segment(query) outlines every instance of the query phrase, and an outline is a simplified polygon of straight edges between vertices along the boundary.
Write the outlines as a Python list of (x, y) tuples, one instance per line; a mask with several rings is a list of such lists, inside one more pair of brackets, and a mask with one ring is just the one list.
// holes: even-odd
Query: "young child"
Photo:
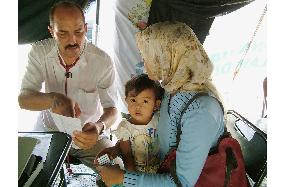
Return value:
[(159, 161), (157, 157), (159, 147), (158, 144), (158, 140), (156, 132), (156, 128), (158, 121), (158, 115), (157, 111), (159, 107), (164, 91), (159, 82), (151, 80), (145, 73), (134, 77), (126, 83), (125, 89), (126, 103), (127, 103), (130, 116), (129, 119), (123, 118), (116, 131), (112, 131), (119, 140), (115, 146), (104, 150), (99, 154), (100, 156), (107, 153), (111, 160), (117, 156), (121, 155), (124, 162), (124, 167), (129, 171), (137, 171), (151, 173), (155, 173), (159, 166)]

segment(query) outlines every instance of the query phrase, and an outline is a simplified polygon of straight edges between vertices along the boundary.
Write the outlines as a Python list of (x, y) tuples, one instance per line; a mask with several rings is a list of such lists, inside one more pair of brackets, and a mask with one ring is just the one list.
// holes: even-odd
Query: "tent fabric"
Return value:
[[(214, 17), (226, 14), (242, 7), (255, 0), (153, 0), (148, 21), (151, 24), (162, 21), (173, 20), (184, 22), (192, 28), (202, 44), (207, 36), (214, 19)], [(50, 37), (47, 28), (49, 21), (49, 10), (53, 4), (60, 0), (46, 0), (42, 1), (26, 0), (20, 0), (18, 3), (18, 43), (21, 44), (31, 43), (40, 40)], [(84, 9), (92, 2), (96, 0), (68, 0), (78, 3)]]
[[(56, 3), (60, 1), (61, 0), (46, 0), (42, 1), (26, 0), (19, 0), (18, 3), (18, 42), (19, 44), (23, 44), (32, 43), (36, 41), (51, 37), (49, 33), (47, 28), (49, 24), (49, 11), (52, 6)], [(68, 0), (75, 2), (85, 9), (90, 3), (94, 1), (95, 0)]]
[(255, 0), (153, 0), (149, 15), (148, 23), (151, 24), (163, 21), (171, 20), (172, 21), (180, 21), (185, 23), (189, 25), (194, 31), (201, 43), (205, 42), (205, 39), (208, 34), (215, 17), (227, 14), (236, 10), (250, 3)]

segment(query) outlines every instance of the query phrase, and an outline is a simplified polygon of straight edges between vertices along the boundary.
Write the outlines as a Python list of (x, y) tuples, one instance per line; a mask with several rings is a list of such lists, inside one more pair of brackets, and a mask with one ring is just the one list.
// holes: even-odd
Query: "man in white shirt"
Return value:
[[(114, 66), (109, 56), (103, 51), (86, 41), (85, 36), (87, 30), (87, 26), (82, 9), (76, 4), (69, 2), (61, 2), (52, 7), (49, 17), (50, 21), (48, 29), (53, 38), (47, 39), (37, 42), (33, 45), (28, 57), (29, 59), (27, 69), (22, 81), (21, 90), (18, 100), (21, 108), (34, 111), (41, 111), (36, 124), (36, 130), (47, 130), (54, 129), (55, 125), (49, 111), (69, 117), (79, 117), (83, 125), (82, 132), (74, 131), (72, 137), (74, 142), (80, 149), (75, 149), (71, 148), (70, 154), (76, 157), (89, 167), (93, 167), (93, 160), (98, 152), (102, 149), (111, 145), (111, 141), (105, 138), (104, 131), (110, 128), (116, 119), (117, 115), (117, 110), (115, 104), (117, 100), (117, 91), (114, 84), (115, 78), (115, 71)], [(45, 93), (41, 92), (43, 82), (45, 85)]]

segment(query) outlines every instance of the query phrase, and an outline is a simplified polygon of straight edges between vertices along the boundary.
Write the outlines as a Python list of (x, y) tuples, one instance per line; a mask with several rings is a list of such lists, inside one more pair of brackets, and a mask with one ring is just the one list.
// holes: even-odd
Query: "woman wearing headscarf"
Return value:
[[(179, 180), (183, 186), (191, 187), (196, 183), (204, 165), (210, 149), (216, 145), (219, 138), (224, 133), (223, 111), (218, 101), (219, 97), (215, 87), (212, 83), (210, 77), (213, 70), (213, 66), (203, 47), (190, 27), (183, 23), (177, 22), (163, 22), (155, 24), (136, 34), (137, 44), (143, 58), (145, 67), (149, 77), (154, 80), (160, 80), (163, 86), (166, 91), (160, 109), (160, 116), (157, 130), (160, 146), (160, 157), (162, 161), (170, 149), (176, 145), (176, 141), (177, 123), (180, 119), (183, 106), (198, 92), (208, 92), (211, 96), (200, 97), (193, 101), (182, 116), (181, 123), (181, 135), (176, 154), (176, 173)], [(114, 166), (99, 166), (98, 169), (103, 180), (107, 185), (118, 184), (123, 184), (123, 186), (177, 186), (170, 174), (150, 174), (124, 171)]]

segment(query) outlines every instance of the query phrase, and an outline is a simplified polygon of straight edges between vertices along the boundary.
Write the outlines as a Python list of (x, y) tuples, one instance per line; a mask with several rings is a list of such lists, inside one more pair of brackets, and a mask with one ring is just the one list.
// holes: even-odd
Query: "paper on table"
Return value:
[[(59, 131), (64, 132), (72, 136), (73, 132), (73, 131), (78, 130), (78, 131), (82, 131), (81, 120), (77, 118), (68, 117), (54, 113), (51, 112), (51, 115), (55, 123), (55, 124)], [(73, 148), (78, 149), (80, 148), (73, 143), (72, 146)]]
[(255, 131), (250, 127), (242, 121), (236, 121), (236, 125), (238, 129), (239, 127), (239, 132), (249, 141), (253, 138)]
[(45, 162), (48, 152), (52, 137), (52, 134), (38, 135), (35, 134), (34, 136), (32, 135), (28, 135), (31, 137), (37, 138), (38, 139), (38, 143), (37, 144), (33, 150), (32, 154), (37, 155), (35, 156), (40, 156), (42, 158), (42, 162)]

